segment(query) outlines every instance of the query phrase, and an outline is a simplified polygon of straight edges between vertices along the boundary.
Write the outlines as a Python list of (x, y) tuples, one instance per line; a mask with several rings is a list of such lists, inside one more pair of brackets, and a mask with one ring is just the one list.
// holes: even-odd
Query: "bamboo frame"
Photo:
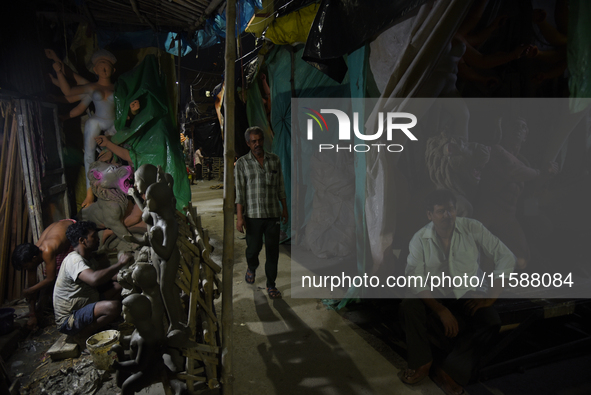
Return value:
[(226, 8), (226, 42), (225, 65), (225, 97), (224, 101), (225, 111), (225, 144), (224, 199), (223, 203), (224, 223), (223, 253), (222, 262), (223, 271), (222, 282), (223, 286), (222, 301), (222, 394), (227, 395), (233, 395), (233, 360), (232, 356), (233, 348), (233, 291), (234, 241), (234, 208), (235, 204), (234, 189), (235, 128), (235, 70), (236, 48), (235, 32), (236, 16), (236, 0), (228, 0)]
[(34, 243), (38, 241), (43, 229), (43, 225), (41, 211), (41, 201), (38, 188), (38, 176), (36, 172), (34, 164), (35, 158), (31, 145), (30, 112), (27, 100), (17, 100), (17, 107), (18, 133), (20, 153), (28, 205), (29, 215), (33, 236)]
[[(7, 162), (11, 167), (13, 171), (9, 171), (7, 182), (3, 185), (2, 196), (2, 204), (0, 210), (2, 214), (3, 227), (2, 228), (2, 249), (0, 273), (0, 300), (3, 301), (6, 289), (6, 279), (8, 270), (9, 254), (12, 248), (7, 248), (11, 241), (14, 242), (11, 238), (12, 213), (13, 211), (14, 186), (17, 175), (13, 168), (17, 165), (17, 145), (18, 125), (17, 116), (12, 116), (12, 124), (9, 142), (9, 147), (7, 151)], [(6, 159), (3, 155), (2, 160)], [(7, 133), (7, 128), (4, 132)], [(7, 168), (6, 170), (12, 170)]]

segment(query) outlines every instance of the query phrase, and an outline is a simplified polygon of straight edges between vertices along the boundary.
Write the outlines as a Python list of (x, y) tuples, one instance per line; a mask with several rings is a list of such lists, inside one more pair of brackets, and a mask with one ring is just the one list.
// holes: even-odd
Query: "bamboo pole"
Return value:
[(2, 151), (0, 155), (0, 186), (4, 186), (4, 181), (7, 163), (6, 158), (6, 154), (8, 147), (8, 140), (9, 132), (8, 134), (9, 129), (12, 125), (13, 114), (12, 105), (8, 103), (5, 113), (5, 119), (2, 147)]
[[(7, 275), (7, 268), (9, 259), (10, 247), (9, 245), (11, 237), (10, 231), (11, 227), (13, 196), (14, 185), (16, 176), (14, 169), (9, 169), (8, 179), (3, 196), (3, 209), (2, 216), (4, 221), (2, 233), (2, 252), (0, 270), (0, 303), (4, 302), (5, 287)], [(17, 117), (14, 117), (13, 120), (10, 139), (8, 157), (9, 163), (12, 167), (16, 166), (17, 156), (17, 134)]]
[(35, 161), (31, 144), (31, 127), (30, 116), (31, 111), (26, 100), (19, 100), (20, 104), (20, 111), (17, 111), (17, 117), (19, 125), (19, 142), (22, 166), (23, 170), (27, 195), (28, 205), (30, 220), (33, 232), (34, 242), (37, 242), (43, 229), (41, 210), (41, 201), (38, 188), (37, 176), (35, 168)]
[(224, 102), (225, 108), (225, 155), (224, 188), (224, 232), (222, 264), (223, 268), (222, 317), (222, 395), (232, 395), (234, 378), (232, 362), (233, 342), (232, 338), (233, 314), (233, 291), (234, 239), (234, 166), (235, 146), (234, 142), (235, 136), (234, 108), (235, 102), (235, 70), (236, 48), (235, 32), (236, 14), (236, 0), (228, 0), (226, 8), (226, 41), (225, 64), (225, 98)]

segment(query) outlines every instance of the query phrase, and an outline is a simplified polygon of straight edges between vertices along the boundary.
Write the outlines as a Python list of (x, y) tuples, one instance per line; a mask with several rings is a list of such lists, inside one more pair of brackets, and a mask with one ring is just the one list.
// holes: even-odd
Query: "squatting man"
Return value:
[(94, 223), (89, 221), (79, 221), (67, 227), (66, 235), (74, 250), (64, 260), (60, 269), (55, 285), (53, 300), (56, 324), (60, 332), (75, 336), (73, 340), (83, 346), (87, 338), (91, 335), (120, 317), (121, 313), (121, 287), (116, 281), (116, 275), (121, 268), (132, 262), (132, 256), (127, 253), (121, 254), (117, 263), (103, 269), (98, 269), (98, 262), (94, 259), (93, 254), (99, 247), (99, 236)]
[[(456, 217), (456, 201), (454, 193), (447, 190), (438, 190), (429, 194), (426, 199), (427, 217), (431, 222), (417, 232), (412, 238), (409, 247), (410, 252), (407, 260), (406, 275), (425, 277), (429, 275), (441, 278), (444, 274), (454, 277), (475, 276), (482, 278), (479, 265), (480, 251), (494, 261), (493, 280), (489, 287), (475, 288), (471, 283), (462, 281), (461, 287), (430, 287), (427, 281), (423, 282), (424, 287), (411, 286), (412, 297), (404, 300), (400, 307), (401, 321), (406, 333), (409, 368), (402, 372), (402, 380), (408, 384), (415, 384), (431, 373), (432, 380), (448, 394), (461, 394), (472, 374), (477, 356), (482, 354), (500, 327), (500, 319), (493, 305), (503, 289), (499, 276), (508, 276), (515, 267), (516, 259), (511, 251), (479, 222), (473, 219)], [(429, 331), (438, 341), (443, 355), (439, 356), (431, 349)]]

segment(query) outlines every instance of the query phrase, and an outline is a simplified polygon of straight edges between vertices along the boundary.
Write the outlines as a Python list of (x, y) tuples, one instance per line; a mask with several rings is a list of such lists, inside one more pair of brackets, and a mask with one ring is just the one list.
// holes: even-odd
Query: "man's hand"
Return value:
[(244, 233), (245, 221), (243, 217), (238, 217), (237, 220), (236, 226), (237, 230), (241, 233)]
[(554, 175), (558, 174), (559, 170), (559, 166), (557, 162), (553, 161), (551, 161), (547, 163), (547, 167), (544, 169), (548, 175)]
[(110, 140), (108, 136), (101, 135), (97, 137), (95, 137), (95, 140), (98, 146), (103, 147), (105, 147)]
[(124, 266), (125, 265), (127, 265), (133, 263), (134, 258), (133, 255), (128, 252), (124, 252), (124, 253), (119, 254), (118, 259), (118, 263)]
[(281, 215), (281, 221), (283, 224), (287, 224), (288, 220), (288, 212), (286, 208), (284, 208)]
[(32, 288), (26, 288), (22, 291), (22, 295), (26, 298), (29, 298), (37, 293), (37, 291), (33, 290), (30, 289)]
[(496, 299), (490, 298), (478, 298), (476, 299), (472, 299), (468, 301), (464, 304), (464, 306), (468, 313), (472, 316), (481, 308), (486, 307), (492, 306), (494, 303)]
[(445, 307), (444, 307), (437, 313), (443, 325), (446, 338), (447, 337), (452, 338), (456, 337), (459, 331), (459, 326), (457, 320), (453, 314)]

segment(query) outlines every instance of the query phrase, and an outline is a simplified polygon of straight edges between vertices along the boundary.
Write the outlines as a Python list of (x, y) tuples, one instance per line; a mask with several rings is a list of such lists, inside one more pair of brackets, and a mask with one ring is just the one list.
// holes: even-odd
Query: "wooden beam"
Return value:
[(225, 63), (225, 128), (224, 155), (225, 159), (223, 212), (224, 216), (224, 232), (222, 265), (223, 269), (222, 312), (222, 395), (232, 395), (234, 378), (233, 371), (233, 277), (234, 255), (234, 171), (235, 143), (234, 139), (235, 131), (235, 71), (236, 49), (235, 30), (236, 18), (236, 0), (228, 0), (226, 8), (226, 40)]

